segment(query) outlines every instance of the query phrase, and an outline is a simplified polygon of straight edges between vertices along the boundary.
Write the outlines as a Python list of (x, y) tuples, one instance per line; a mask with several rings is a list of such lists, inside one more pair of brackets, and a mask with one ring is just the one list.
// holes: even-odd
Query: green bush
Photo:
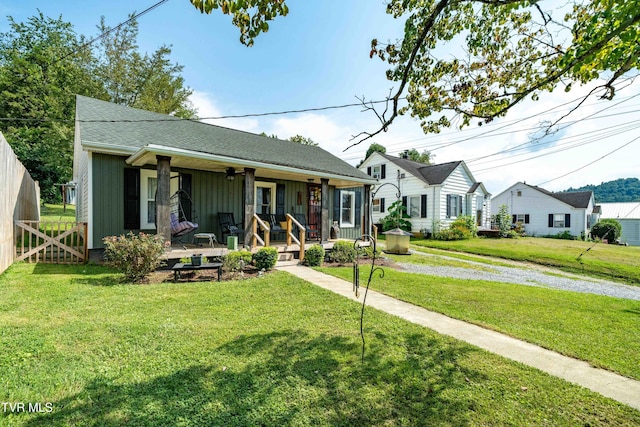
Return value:
[(549, 238), (565, 240), (576, 240), (576, 237), (571, 234), (568, 230), (566, 230), (553, 235), (547, 235), (542, 237)]
[(382, 231), (388, 231), (397, 228), (399, 228), (405, 231), (411, 232), (411, 222), (405, 219), (406, 215), (406, 207), (402, 205), (401, 199), (392, 204), (387, 210), (389, 213), (388, 215), (381, 219), (382, 227)]
[(434, 237), (437, 240), (444, 240), (448, 241), (453, 240), (465, 240), (473, 238), (477, 236), (477, 227), (474, 219), (470, 216), (460, 216), (447, 228), (436, 233)]
[(337, 263), (342, 264), (352, 263), (355, 259), (357, 253), (355, 248), (352, 242), (348, 241), (340, 240), (335, 243), (329, 255), (329, 257), (332, 261)]
[(324, 260), (325, 255), (325, 251), (323, 247), (318, 244), (313, 244), (310, 248), (306, 250), (304, 258), (304, 264), (308, 266), (321, 266)]
[(591, 229), (591, 234), (593, 238), (597, 238), (603, 240), (605, 239), (610, 242), (615, 242), (620, 237), (621, 233), (621, 224), (617, 221), (613, 219), (603, 219), (596, 223)]
[(126, 235), (114, 236), (107, 236), (103, 240), (105, 247), (105, 258), (106, 264), (116, 269), (124, 275), (123, 281), (135, 283), (139, 282), (164, 263), (160, 258), (164, 254), (165, 248), (169, 246), (171, 242), (165, 242), (163, 236), (140, 233), (138, 236), (130, 232)]
[(224, 256), (223, 263), (223, 269), (227, 271), (236, 272), (241, 270), (246, 265), (251, 263), (252, 259), (252, 253), (246, 250), (241, 250), (239, 251), (233, 251)]
[(275, 265), (277, 261), (278, 257), (278, 253), (276, 248), (272, 247), (263, 247), (254, 254), (253, 255), (253, 260), (257, 269), (271, 270)]

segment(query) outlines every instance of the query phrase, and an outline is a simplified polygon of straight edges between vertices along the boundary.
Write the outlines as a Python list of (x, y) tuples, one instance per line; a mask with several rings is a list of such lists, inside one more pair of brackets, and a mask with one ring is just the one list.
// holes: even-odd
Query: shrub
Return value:
[(477, 236), (477, 227), (474, 220), (471, 216), (460, 216), (446, 229), (440, 231), (435, 234), (434, 238), (438, 240), (465, 240), (473, 238)]
[(381, 219), (382, 225), (382, 230), (387, 231), (392, 229), (399, 228), (405, 231), (411, 232), (411, 222), (403, 218), (405, 218), (406, 207), (402, 205), (401, 199), (391, 205), (387, 210), (389, 213), (388, 215)]
[(251, 263), (252, 259), (252, 253), (246, 250), (236, 251), (230, 252), (224, 257), (223, 261), (223, 268), (227, 271), (236, 272), (242, 270), (245, 265)]
[(253, 260), (257, 269), (262, 270), (271, 270), (275, 265), (277, 261), (278, 257), (278, 253), (276, 248), (272, 247), (263, 247), (254, 254), (253, 255)]
[(342, 240), (335, 243), (330, 253), (329, 258), (334, 262), (341, 264), (351, 263), (355, 260), (356, 254), (356, 250), (352, 242)]
[(495, 224), (496, 224), (500, 231), (500, 237), (507, 237), (507, 235), (511, 229), (512, 218), (509, 214), (508, 207), (505, 203), (499, 207), (499, 211), (494, 217)]
[(140, 233), (138, 236), (130, 232), (126, 235), (114, 236), (108, 236), (103, 239), (105, 246), (105, 258), (106, 264), (116, 269), (124, 275), (123, 281), (135, 283), (139, 282), (164, 263), (160, 258), (163, 254), (166, 247), (170, 246), (170, 242), (165, 242), (163, 236)]
[(325, 251), (323, 247), (318, 244), (313, 244), (310, 248), (306, 250), (304, 258), (304, 264), (308, 266), (321, 266), (324, 260), (325, 255)]
[(576, 240), (576, 237), (571, 234), (568, 230), (566, 230), (553, 235), (547, 235), (542, 237), (549, 238), (565, 240)]
[(612, 242), (617, 241), (620, 236), (621, 232), (621, 224), (617, 221), (613, 219), (603, 219), (596, 223), (591, 229), (591, 235), (595, 238), (601, 239), (602, 240), (607, 239), (607, 241)]

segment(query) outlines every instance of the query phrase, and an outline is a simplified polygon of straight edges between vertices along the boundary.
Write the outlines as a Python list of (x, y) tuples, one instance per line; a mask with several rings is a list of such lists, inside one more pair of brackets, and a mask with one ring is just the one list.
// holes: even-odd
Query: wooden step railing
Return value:
[[(300, 246), (299, 253), (299, 261), (301, 262), (304, 260), (305, 248), (306, 228), (300, 223), (292, 216), (290, 214), (286, 214), (286, 242), (287, 246), (291, 246), (292, 240), (296, 242)], [(299, 239), (295, 236), (293, 226), (297, 227), (300, 238)]]
[[(254, 213), (252, 223), (252, 247), (256, 247), (258, 242), (263, 246), (268, 247), (270, 242), (270, 228), (269, 224), (265, 223), (257, 214)], [(264, 240), (259, 236), (258, 231), (258, 226), (263, 232), (264, 236)]]

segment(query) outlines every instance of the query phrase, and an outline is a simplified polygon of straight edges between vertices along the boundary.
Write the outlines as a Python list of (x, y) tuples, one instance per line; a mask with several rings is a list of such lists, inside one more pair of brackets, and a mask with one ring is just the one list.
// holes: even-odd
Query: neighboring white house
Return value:
[(620, 242), (635, 246), (640, 246), (640, 202), (634, 202), (630, 203), (603, 203), (599, 204), (601, 211), (600, 219), (613, 219), (619, 222), (622, 226), (621, 233)]
[(482, 183), (476, 181), (466, 164), (462, 161), (430, 165), (377, 152), (370, 155), (360, 166), (360, 170), (377, 179), (379, 183), (372, 190), (373, 199), (372, 208), (373, 223), (378, 223), (388, 214), (387, 209), (397, 200), (398, 192), (394, 186), (383, 184), (390, 183), (399, 186), (401, 200), (407, 209), (413, 232), (424, 230), (431, 233), (447, 226), (459, 216), (466, 215), (474, 217), (479, 227), (490, 228), (490, 194)]
[(587, 235), (591, 227), (597, 220), (597, 214), (593, 211), (595, 206), (593, 192), (589, 191), (575, 192), (551, 192), (542, 188), (519, 182), (492, 198), (491, 203), (493, 215), (497, 214), (501, 205), (506, 205), (512, 217), (512, 224), (519, 223), (523, 225), (526, 235), (533, 236), (555, 235), (567, 231), (572, 235), (578, 237)]

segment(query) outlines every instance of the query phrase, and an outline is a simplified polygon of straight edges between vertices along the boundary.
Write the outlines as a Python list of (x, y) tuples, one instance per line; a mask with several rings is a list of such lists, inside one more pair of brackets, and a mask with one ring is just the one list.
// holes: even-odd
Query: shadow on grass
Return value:
[(140, 425), (306, 425), (370, 425), (393, 424), (426, 425), (442, 423), (449, 425), (464, 425), (472, 421), (473, 402), (463, 390), (472, 381), (484, 381), (481, 374), (462, 369), (456, 360), (472, 349), (447, 341), (438, 341), (419, 335), (393, 336), (378, 335), (368, 350), (364, 364), (360, 363), (359, 342), (351, 338), (322, 335), (310, 335), (300, 330), (241, 336), (214, 350), (211, 356), (230, 365), (199, 364), (177, 370), (169, 375), (123, 384), (118, 384), (98, 378), (90, 382), (78, 394), (53, 402), (54, 412), (38, 415), (27, 422), (27, 426), (79, 424), (97, 426)]

